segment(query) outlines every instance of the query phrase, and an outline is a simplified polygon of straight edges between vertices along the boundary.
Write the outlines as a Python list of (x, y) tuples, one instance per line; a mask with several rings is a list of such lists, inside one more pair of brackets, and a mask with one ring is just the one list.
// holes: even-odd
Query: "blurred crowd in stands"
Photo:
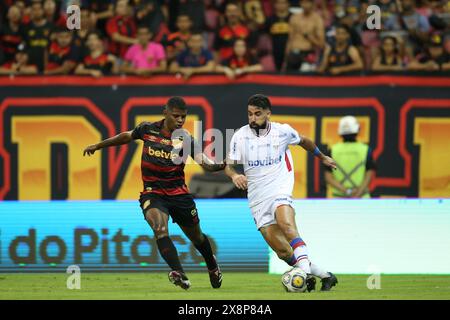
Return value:
[[(244, 74), (256, 72), (340, 74), (361, 74), (374, 72), (423, 71), (450, 71), (450, 2), (446, 0), (304, 0), (297, 1), (281, 0), (247, 0), (237, 1), (215, 0), (13, 0), (0, 0), (0, 74), (87, 75), (98, 77), (114, 74), (127, 74), (147, 77), (158, 73), (170, 73), (186, 78), (202, 73), (221, 73), (233, 79)], [(381, 30), (370, 30), (367, 24), (367, 7), (376, 4), (381, 10)], [(66, 21), (73, 19), (66, 12), (69, 5), (80, 7), (80, 29), (69, 30)]]

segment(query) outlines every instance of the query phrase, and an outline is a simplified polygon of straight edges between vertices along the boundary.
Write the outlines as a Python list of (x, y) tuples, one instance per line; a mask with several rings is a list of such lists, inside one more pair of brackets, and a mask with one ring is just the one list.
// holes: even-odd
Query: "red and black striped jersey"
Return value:
[(185, 194), (190, 194), (185, 182), (184, 167), (188, 156), (194, 157), (196, 153), (201, 152), (201, 147), (189, 133), (183, 129), (183, 134), (173, 135), (163, 129), (164, 120), (152, 123), (144, 122), (138, 125), (132, 132), (133, 139), (140, 139), (144, 141), (141, 162), (141, 171), (144, 189), (142, 193), (152, 193), (171, 196)]

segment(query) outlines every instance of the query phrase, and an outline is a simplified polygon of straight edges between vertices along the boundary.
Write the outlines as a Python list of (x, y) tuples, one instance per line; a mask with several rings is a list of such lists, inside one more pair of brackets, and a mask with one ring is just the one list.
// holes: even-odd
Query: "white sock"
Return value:
[(310, 263), (311, 274), (318, 277), (322, 279), (325, 278), (330, 277), (330, 274), (316, 265), (312, 263)]
[(297, 263), (294, 265), (300, 268), (305, 272), (309, 274), (311, 273), (310, 262), (308, 258), (308, 254), (306, 245), (301, 238), (297, 238), (293, 240), (292, 240), (290, 244), (293, 249), (295, 258), (297, 259)]

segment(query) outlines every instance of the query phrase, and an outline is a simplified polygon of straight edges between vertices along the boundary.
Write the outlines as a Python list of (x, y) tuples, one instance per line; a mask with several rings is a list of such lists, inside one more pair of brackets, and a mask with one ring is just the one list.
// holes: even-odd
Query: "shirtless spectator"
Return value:
[(314, 64), (316, 60), (316, 50), (323, 49), (325, 42), (325, 31), (323, 21), (319, 14), (314, 11), (314, 2), (311, 0), (301, 0), (300, 2), (303, 12), (293, 15), (290, 20), (290, 33), (286, 48), (286, 52), (285, 69), (289, 71), (294, 70), (299, 71), (304, 63)]

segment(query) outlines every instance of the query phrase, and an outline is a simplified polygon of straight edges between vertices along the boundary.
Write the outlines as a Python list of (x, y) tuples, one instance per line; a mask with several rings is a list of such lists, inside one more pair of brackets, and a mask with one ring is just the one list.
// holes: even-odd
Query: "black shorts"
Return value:
[(145, 219), (145, 214), (148, 209), (155, 208), (171, 216), (174, 223), (188, 227), (197, 225), (199, 222), (198, 212), (192, 195), (190, 194), (177, 195), (175, 196), (159, 195), (151, 193), (146, 194), (141, 194), (139, 201)]

